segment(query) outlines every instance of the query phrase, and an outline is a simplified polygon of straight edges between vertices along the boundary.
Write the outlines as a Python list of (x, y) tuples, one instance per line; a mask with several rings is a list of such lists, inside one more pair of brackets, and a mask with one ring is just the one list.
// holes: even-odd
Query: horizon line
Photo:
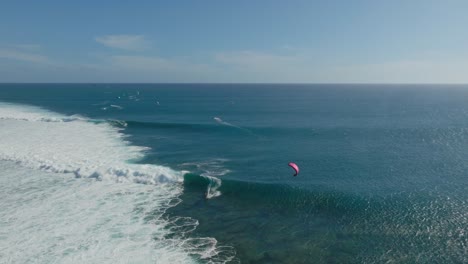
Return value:
[(361, 83), (357, 82), (335, 82), (337, 83), (329, 82), (294, 82), (290, 83), (286, 82), (275, 82), (271, 83), (265, 82), (0, 82), (0, 85), (7, 84), (109, 84), (159, 84), (172, 85), (189, 84), (212, 85), (468, 85), (468, 83), (425, 83), (423, 82), (419, 83), (413, 82), (403, 83), (389, 83), (365, 82)]

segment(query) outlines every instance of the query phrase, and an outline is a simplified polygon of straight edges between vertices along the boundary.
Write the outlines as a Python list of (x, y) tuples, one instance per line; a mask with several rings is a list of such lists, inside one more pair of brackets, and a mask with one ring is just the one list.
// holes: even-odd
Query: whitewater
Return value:
[(191, 237), (190, 233), (197, 227), (198, 221), (189, 217), (169, 217), (164, 214), (166, 210), (180, 203), (184, 172), (157, 165), (135, 163), (144, 156), (146, 148), (132, 145), (126, 141), (121, 129), (104, 120), (92, 120), (78, 115), (66, 116), (33, 106), (4, 103), (0, 103), (0, 209), (0, 263), (7, 263), (222, 263), (233, 260), (235, 253), (233, 249), (219, 246), (215, 238), (207, 237)]

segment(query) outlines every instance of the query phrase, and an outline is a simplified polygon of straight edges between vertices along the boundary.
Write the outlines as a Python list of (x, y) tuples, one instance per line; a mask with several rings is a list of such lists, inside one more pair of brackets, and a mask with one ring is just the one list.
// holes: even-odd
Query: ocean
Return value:
[[(280, 84), (0, 84), (0, 263), (468, 263), (468, 85)], [(296, 162), (301, 172), (295, 178), (288, 162)]]

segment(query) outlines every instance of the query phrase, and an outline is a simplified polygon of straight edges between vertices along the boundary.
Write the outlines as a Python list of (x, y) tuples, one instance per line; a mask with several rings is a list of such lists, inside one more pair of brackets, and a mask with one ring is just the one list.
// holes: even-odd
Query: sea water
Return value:
[[(1, 84), (0, 92), (0, 262), (11, 263), (351, 263), (460, 263), (468, 261), (468, 241), (466, 231), (468, 224), (468, 87), (458, 85), (377, 85), (197, 84)], [(296, 162), (302, 171), (295, 178), (288, 162)]]

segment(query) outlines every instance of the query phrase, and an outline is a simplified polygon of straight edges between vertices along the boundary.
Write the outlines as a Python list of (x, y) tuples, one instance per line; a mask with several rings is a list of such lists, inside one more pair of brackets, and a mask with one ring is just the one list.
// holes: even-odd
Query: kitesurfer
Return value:
[(289, 165), (289, 166), (294, 169), (295, 173), (293, 176), (297, 176), (299, 172), (299, 167), (297, 166), (298, 165), (292, 162), (291, 162), (287, 164)]

